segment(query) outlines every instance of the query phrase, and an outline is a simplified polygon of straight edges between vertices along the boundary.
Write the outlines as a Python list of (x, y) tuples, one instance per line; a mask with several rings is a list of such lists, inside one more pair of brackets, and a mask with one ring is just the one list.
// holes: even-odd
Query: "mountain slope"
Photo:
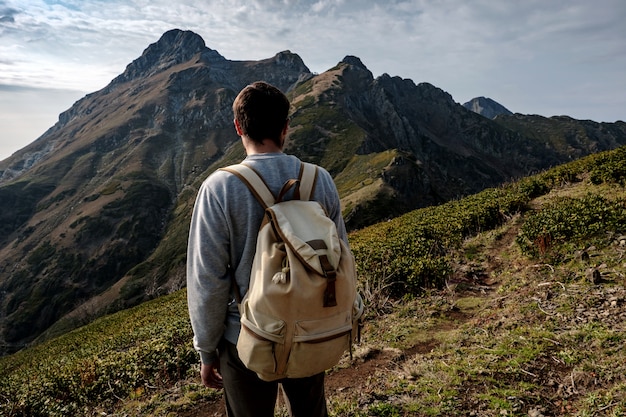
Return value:
[(437, 204), (482, 190), (580, 156), (626, 144), (626, 123), (605, 124), (561, 118), (541, 119), (520, 114), (491, 121), (456, 104), (450, 95), (435, 86), (385, 74), (376, 78), (357, 57), (349, 56), (324, 73), (313, 75), (299, 57), (287, 50), (261, 61), (231, 61), (205, 46), (203, 39), (191, 32), (172, 30), (148, 48), (105, 88), (85, 97), (61, 115), (57, 123), (32, 144), (0, 163), (0, 343), (8, 353), (39, 337), (62, 333), (107, 311), (115, 311), (184, 287), (184, 266), (188, 225), (197, 188), (205, 177), (218, 167), (241, 160), (245, 154), (232, 126), (232, 102), (239, 90), (252, 81), (263, 79), (283, 89), (293, 102), (291, 127), (285, 151), (326, 167), (336, 179), (349, 229), (357, 229), (401, 214), (412, 209)]

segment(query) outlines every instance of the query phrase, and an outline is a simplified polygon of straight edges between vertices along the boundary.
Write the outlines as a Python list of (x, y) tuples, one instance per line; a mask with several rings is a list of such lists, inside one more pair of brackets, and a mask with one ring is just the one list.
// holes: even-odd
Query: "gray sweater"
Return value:
[[(240, 329), (240, 315), (234, 297), (229, 267), (232, 267), (242, 298), (248, 289), (252, 263), (255, 252), (257, 234), (265, 211), (243, 182), (233, 174), (218, 170), (209, 176), (201, 186), (196, 199), (190, 229), (187, 257), (187, 293), (189, 313), (194, 334), (194, 347), (199, 352), (203, 363), (210, 364), (216, 357), (216, 349), (222, 337), (236, 345)], [(260, 173), (272, 192), (277, 195), (285, 181), (298, 176), (300, 165), (299, 158), (281, 153), (250, 155), (243, 161)], [(339, 197), (330, 173), (320, 167), (313, 199), (319, 201), (336, 224), (340, 238), (347, 242), (346, 228), (341, 213)]]

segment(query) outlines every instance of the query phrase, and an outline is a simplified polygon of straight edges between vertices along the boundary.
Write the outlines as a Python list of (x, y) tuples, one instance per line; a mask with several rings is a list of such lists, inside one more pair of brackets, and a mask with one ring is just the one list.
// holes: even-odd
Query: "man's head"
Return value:
[(235, 121), (238, 125), (241, 133), (254, 142), (261, 143), (266, 139), (271, 139), (278, 146), (282, 148), (282, 134), (288, 122), (288, 115), (290, 104), (288, 99), (279, 89), (265, 82), (254, 82), (243, 89), (236, 98), (233, 104), (233, 109)]

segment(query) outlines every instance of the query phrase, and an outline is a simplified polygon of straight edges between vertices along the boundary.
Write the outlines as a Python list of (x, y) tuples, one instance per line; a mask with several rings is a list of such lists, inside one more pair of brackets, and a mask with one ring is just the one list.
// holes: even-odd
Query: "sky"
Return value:
[(480, 96), (489, 97), (514, 112), (547, 116), (562, 115), (602, 122), (626, 121), (626, 0), (208, 0), (0, 0), (0, 161), (34, 141), (58, 121), (58, 116), (85, 95), (102, 89), (166, 31), (175, 28), (194, 31), (203, 38), (207, 46), (230, 60), (261, 60), (285, 50), (298, 54), (312, 72), (321, 73), (333, 67), (347, 55), (358, 56), (375, 77), (385, 74), (433, 84), (447, 92), (460, 104)]

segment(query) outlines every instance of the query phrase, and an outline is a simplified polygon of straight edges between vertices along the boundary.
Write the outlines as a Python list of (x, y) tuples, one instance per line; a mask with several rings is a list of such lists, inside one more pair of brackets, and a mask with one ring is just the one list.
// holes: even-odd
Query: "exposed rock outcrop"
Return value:
[(500, 115), (510, 115), (514, 114), (505, 107), (493, 100), (489, 98), (481, 97), (477, 97), (463, 104), (464, 107), (474, 112), (490, 119), (494, 119), (496, 117)]

